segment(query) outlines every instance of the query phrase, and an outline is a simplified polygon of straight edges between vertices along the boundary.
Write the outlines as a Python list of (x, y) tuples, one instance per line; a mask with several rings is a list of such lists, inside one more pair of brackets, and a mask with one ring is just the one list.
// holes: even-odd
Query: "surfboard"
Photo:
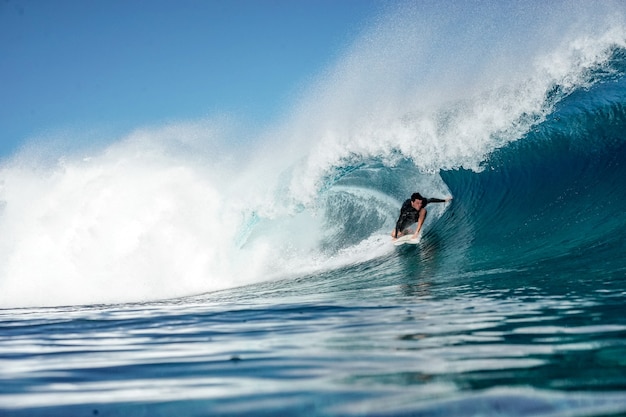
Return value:
[(393, 243), (396, 246), (400, 246), (406, 244), (418, 244), (420, 241), (420, 237), (416, 238), (417, 239), (412, 239), (412, 234), (408, 235), (402, 236), (401, 237), (396, 239)]

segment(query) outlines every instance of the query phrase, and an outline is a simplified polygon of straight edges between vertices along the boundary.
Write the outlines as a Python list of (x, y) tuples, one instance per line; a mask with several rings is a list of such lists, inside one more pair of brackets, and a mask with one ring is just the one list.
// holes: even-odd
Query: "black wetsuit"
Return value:
[[(395, 231), (395, 237), (397, 237), (398, 232), (402, 232), (404, 230), (409, 226), (417, 222), (419, 218), (419, 211), (412, 207), (410, 199), (407, 199), (403, 204), (400, 211), (400, 215), (397, 221)], [(443, 199), (432, 198), (427, 199), (423, 199), (423, 203), (421, 208), (425, 208), (427, 204), (432, 203), (442, 203), (447, 201)]]

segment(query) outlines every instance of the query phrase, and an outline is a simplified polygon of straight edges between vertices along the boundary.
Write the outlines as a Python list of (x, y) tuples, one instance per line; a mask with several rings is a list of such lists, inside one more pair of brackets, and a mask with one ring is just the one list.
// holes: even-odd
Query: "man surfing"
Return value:
[(395, 229), (392, 231), (391, 235), (394, 241), (399, 237), (409, 235), (411, 232), (408, 227), (417, 222), (417, 227), (411, 238), (413, 240), (417, 239), (420, 233), (427, 214), (426, 205), (430, 203), (444, 203), (452, 200), (452, 196), (445, 199), (431, 198), (424, 198), (418, 193), (413, 193), (410, 199), (407, 199), (403, 204), (400, 211), (400, 215), (397, 221)]

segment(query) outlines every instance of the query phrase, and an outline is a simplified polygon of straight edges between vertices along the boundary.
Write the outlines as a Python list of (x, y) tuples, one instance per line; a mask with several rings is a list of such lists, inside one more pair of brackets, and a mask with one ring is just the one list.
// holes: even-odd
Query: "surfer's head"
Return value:
[(421, 196), (421, 194), (416, 192), (411, 195), (411, 202), (415, 201), (417, 199), (421, 200), (425, 199)]
[(423, 197), (418, 193), (413, 193), (411, 196), (411, 205), (414, 209), (419, 210), (426, 205), (426, 199)]

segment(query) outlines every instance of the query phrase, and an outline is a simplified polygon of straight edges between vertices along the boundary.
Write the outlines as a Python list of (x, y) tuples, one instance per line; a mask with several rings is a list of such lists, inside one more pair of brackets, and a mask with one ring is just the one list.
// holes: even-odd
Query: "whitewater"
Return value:
[[(77, 138), (37, 138), (0, 165), (0, 415), (516, 415), (585, 416), (626, 414), (626, 320), (621, 313), (626, 299), (626, 213), (626, 8), (621, 2), (529, 2), (446, 5), (407, 2), (391, 8), (372, 22), (333, 65), (312, 81), (278, 123), (260, 132), (242, 131), (235, 119), (219, 117), (138, 128), (122, 138), (74, 147)], [(431, 204), (420, 245), (394, 247), (389, 239), (402, 202), (416, 190), (429, 197), (455, 196), (450, 204)]]

